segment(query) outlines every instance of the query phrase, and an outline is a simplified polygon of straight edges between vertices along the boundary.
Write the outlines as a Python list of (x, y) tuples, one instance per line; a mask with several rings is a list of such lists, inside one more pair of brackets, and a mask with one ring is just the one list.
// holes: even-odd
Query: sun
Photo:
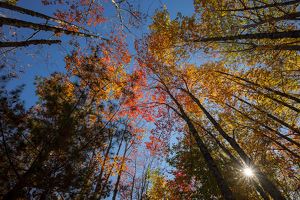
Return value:
[(244, 170), (244, 174), (247, 176), (253, 176), (253, 171), (249, 168), (245, 168)]

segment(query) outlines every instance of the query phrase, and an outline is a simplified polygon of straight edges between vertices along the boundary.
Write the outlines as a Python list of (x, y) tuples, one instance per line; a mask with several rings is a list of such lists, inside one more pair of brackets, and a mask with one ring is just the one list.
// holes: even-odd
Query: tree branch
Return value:
[(5, 138), (2, 126), (2, 122), (0, 120), (0, 126), (2, 137), (3, 142), (5, 150), (6, 155), (12, 168), (13, 168), (13, 170), (19, 179), (20, 176), (15, 167), (14, 166), (14, 165), (9, 155), (7, 144), (5, 140)]

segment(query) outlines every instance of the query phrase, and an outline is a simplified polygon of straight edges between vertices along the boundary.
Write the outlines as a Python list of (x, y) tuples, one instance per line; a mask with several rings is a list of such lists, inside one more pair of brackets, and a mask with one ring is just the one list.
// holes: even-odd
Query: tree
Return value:
[[(196, 146), (194, 141), (188, 141), (193, 139), (186, 133), (181, 139), (178, 144), (171, 148), (172, 156), (168, 161), (175, 170), (171, 171), (175, 178), (167, 183), (174, 187), (172, 197), (174, 199), (190, 198), (205, 199), (221, 199), (221, 194), (219, 189), (215, 187), (216, 184), (211, 173), (206, 164), (200, 151)], [(211, 151), (215, 159), (223, 173), (235, 196), (239, 199), (244, 199), (248, 197), (259, 199), (259, 196), (255, 193), (255, 189), (251, 186), (251, 178), (247, 180), (240, 172), (241, 168), (240, 163), (236, 165), (237, 159), (231, 159), (227, 154), (229, 150), (225, 150), (224, 145), (220, 150), (218, 146), (213, 145), (214, 142), (210, 136), (206, 136), (208, 140), (206, 144), (210, 149), (215, 148)], [(244, 184), (238, 184), (242, 182)]]
[(149, 172), (149, 180), (151, 184), (151, 187), (150, 187), (148, 192), (147, 195), (149, 198), (150, 199), (156, 200), (161, 199), (167, 199), (165, 200), (171, 199), (170, 192), (171, 192), (169, 187), (168, 186), (164, 176), (161, 173), (157, 168), (156, 170), (152, 171)]
[[(64, 54), (65, 72), (54, 73), (48, 78), (36, 77), (37, 94), (40, 98), (35, 106), (26, 109), (19, 98), (22, 87), (10, 92), (3, 86), (0, 93), (1, 115), (1, 192), (3, 199), (34, 198), (101, 199), (110, 197), (114, 199), (191, 199), (195, 198), (216, 199), (299, 199), (299, 155), (300, 151), (299, 124), (299, 83), (298, 54), (299, 46), (298, 25), (299, 13), (297, 9), (299, 1), (284, 1), (276, 2), (272, 0), (253, 1), (195, 1), (195, 14), (189, 17), (180, 14), (172, 21), (166, 7), (156, 11), (149, 28), (149, 32), (135, 41), (137, 63), (127, 69), (132, 57), (127, 46), (126, 33), (130, 33), (130, 27), (137, 27), (136, 22), (141, 23), (142, 15), (127, 1), (110, 1), (114, 9), (118, 25), (111, 25), (103, 15), (106, 2), (84, 1), (52, 0), (42, 2), (47, 6), (59, 5), (54, 17), (5, 3), (0, 3), (2, 7), (50, 21), (45, 24), (16, 19), (3, 18), (2, 23), (24, 27), (20, 30), (29, 40), (9, 39), (1, 45), (27, 45), (41, 43), (35, 38), (37, 32), (27, 36), (23, 28), (28, 27), (40, 30), (56, 31), (55, 37), (60, 37), (59, 33), (78, 34), (90, 35), (85, 47), (80, 41), (70, 41), (73, 50)], [(104, 33), (108, 40), (95, 40), (98, 31), (90, 31), (95, 24), (108, 25)], [(168, 172), (159, 165), (165, 157), (173, 169)], [(171, 139), (176, 137), (178, 143), (169, 148)], [(245, 176), (244, 169), (252, 169), (253, 175)], [(142, 139), (146, 130), (148, 134), (144, 148)], [(13, 77), (6, 74), (2, 79), (4, 86), (7, 79)], [(43, 42), (55, 43), (58, 41), (45, 39)], [(152, 130), (146, 129), (148, 121)]]
[[(254, 161), (247, 153), (251, 153), (251, 148), (247, 148), (243, 140), (247, 135), (240, 126), (236, 125), (232, 126), (232, 120), (237, 118), (223, 106), (227, 101), (229, 105), (239, 105), (238, 100), (251, 106), (251, 110), (256, 109), (254, 116), (253, 126), (261, 125), (267, 123), (269, 128), (279, 136), (283, 136), (287, 141), (299, 143), (297, 141), (280, 133), (277, 129), (286, 127), (297, 134), (297, 128), (293, 125), (288, 124), (297, 124), (294, 113), (287, 115), (283, 115), (276, 111), (276, 116), (264, 111), (263, 107), (268, 110), (273, 110), (265, 104), (258, 107), (248, 103), (245, 99), (257, 94), (249, 91), (250, 88), (241, 88), (230, 81), (225, 80), (215, 72), (234, 71), (244, 75), (247, 73), (251, 75), (262, 77), (265, 75), (270, 79), (281, 70), (275, 64), (279, 59), (272, 63), (263, 63), (267, 66), (278, 71), (275, 72), (267, 68), (257, 68), (253, 67), (248, 70), (240, 70), (239, 66), (229, 65), (225, 65), (228, 61), (221, 60), (215, 63), (210, 62), (196, 67), (195, 65), (188, 63), (190, 55), (199, 47), (190, 40), (188, 44), (186, 38), (182, 31), (184, 26), (185, 30), (198, 31), (193, 25), (196, 21), (194, 17), (181, 17), (171, 21), (165, 8), (154, 17), (154, 21), (150, 26), (151, 33), (143, 38), (143, 40), (137, 42), (137, 48), (139, 52), (139, 60), (141, 68), (148, 77), (152, 79), (151, 86), (145, 86), (148, 90), (152, 92), (152, 98), (148, 103), (161, 106), (166, 106), (166, 109), (172, 110), (188, 125), (189, 129), (196, 139), (198, 134), (194, 123), (206, 124), (211, 123), (213, 128), (223, 137), (238, 154), (245, 166), (249, 166), (255, 168), (257, 181), (260, 182), (256, 189), (260, 190), (262, 195), (267, 198), (263, 191), (259, 188), (260, 186), (275, 199), (286, 199), (278, 188), (280, 187), (271, 175), (266, 172), (267, 167), (260, 164), (256, 165)], [(298, 87), (293, 78), (289, 77), (275, 77), (275, 81), (268, 84), (272, 84), (272, 87), (267, 86), (267, 88), (274, 88), (279, 81), (284, 82), (290, 92), (280, 92), (286, 94), (296, 91)], [(262, 135), (281, 147), (290, 156), (297, 155), (298, 149), (292, 145), (287, 147), (283, 144), (281, 139), (259, 132), (260, 136)], [(242, 132), (237, 142), (234, 137), (229, 134), (230, 129), (232, 131), (238, 130)], [(276, 99), (277, 103), (282, 102), (280, 98), (264, 95), (264, 99), (269, 98), (268, 102), (271, 103)], [(252, 142), (257, 141), (258, 133), (256, 128)], [(207, 103), (210, 110), (209, 112), (201, 102)], [(295, 160), (291, 157), (291, 164), (295, 166)], [(285, 62), (289, 64), (283, 67), (295, 65), (291, 62)], [(269, 117), (271, 119), (266, 121), (265, 117)], [(277, 160), (274, 154), (272, 159)], [(259, 103), (257, 100), (253, 99), (254, 102)], [(281, 158), (281, 152), (277, 155)], [(177, 20), (182, 18), (182, 22)], [(261, 81), (265, 84), (265, 79)], [(260, 119), (263, 123), (259, 123)], [(155, 82), (157, 85), (153, 86)]]
[[(104, 8), (108, 9), (112, 5), (108, 2), (100, 2), (81, 0), (68, 1), (55, 0), (51, 1), (41, 1), (47, 7), (56, 6), (54, 16), (50, 16), (34, 11), (4, 2), (0, 2), (0, 7), (7, 9), (18, 14), (34, 17), (40, 22), (33, 22), (25, 20), (9, 18), (8, 16), (1, 18), (1, 24), (2, 28), (0, 48), (2, 47), (2, 57), (6, 57), (1, 64), (5, 64), (9, 70), (14, 69), (16, 64), (10, 61), (14, 58), (14, 54), (18, 49), (22, 50), (27, 46), (31, 45), (52, 44), (63, 44), (62, 48), (68, 52), (73, 51), (84, 52), (93, 49), (100, 49), (106, 46), (106, 51), (111, 53), (110, 48), (114, 49), (119, 48), (125, 49), (128, 47), (119, 45), (125, 45), (124, 40), (126, 32), (122, 31), (120, 27), (127, 27), (129, 29), (133, 27), (138, 27), (142, 22), (143, 18), (143, 14), (137, 10), (137, 5), (122, 2), (116, 2), (117, 7), (113, 6), (113, 8), (120, 8), (115, 10), (121, 22), (119, 27), (118, 20), (106, 20), (106, 16), (103, 16)], [(30, 55), (39, 55), (40, 48)], [(44, 53), (47, 57), (51, 57), (51, 52)], [(106, 28), (101, 27), (104, 23)], [(71, 37), (60, 37), (63, 35)], [(101, 30), (102, 35), (98, 34)], [(21, 50), (20, 54), (24, 53)], [(86, 40), (79, 40), (83, 38)], [(26, 53), (28, 56), (30, 53)], [(72, 49), (67, 49), (69, 47)]]
[[(153, 80), (157, 81), (157, 86), (153, 86), (159, 90), (153, 94), (158, 96), (158, 101), (154, 98), (155, 102), (158, 102), (158, 104), (165, 105), (170, 108), (180, 117), (185, 121), (194, 137), (205, 159), (205, 160), (214, 176), (222, 193), (226, 199), (234, 199), (232, 193), (221, 174), (212, 157), (207, 148), (202, 140), (199, 136), (197, 131), (194, 126), (191, 119), (186, 113), (183, 107), (174, 96), (171, 91), (172, 89), (167, 86), (170, 84), (166, 84), (170, 81), (169, 77), (163, 76), (168, 72), (164, 70), (164, 65), (157, 62), (155, 60), (148, 52), (148, 47), (145, 43), (137, 47), (141, 47), (139, 50), (139, 56), (140, 54), (139, 61), (141, 66), (145, 67), (144, 70), (151, 76)], [(172, 103), (169, 104), (165, 101), (168, 96)], [(147, 40), (151, 42), (151, 39)], [(161, 95), (163, 97), (159, 97)]]
[[(7, 9), (25, 14), (36, 17), (52, 21), (60, 24), (61, 25), (66, 25), (71, 27), (68, 29), (60, 28), (43, 24), (39, 24), (16, 19), (9, 18), (5, 17), (1, 17), (1, 26), (6, 25), (17, 27), (23, 27), (28, 28), (39, 31), (50, 31), (56, 34), (64, 34), (68, 35), (81, 36), (85, 37), (102, 39), (108, 41), (108, 39), (103, 38), (92, 32), (70, 23), (63, 20), (57, 19), (37, 12), (26, 9), (13, 5), (4, 2), (0, 2), (0, 6)], [(61, 40), (44, 40), (46, 39), (38, 40), (33, 40), (27, 39), (29, 40), (18, 42), (1, 42), (0, 47), (14, 47), (27, 46), (31, 44), (54, 44), (56, 43), (61, 44)], [(87, 31), (89, 33), (75, 31), (78, 29), (83, 29), (83, 31)], [(100, 23), (104, 19), (97, 19), (99, 20), (93, 23)], [(103, 9), (99, 9), (100, 12)], [(101, 16), (99, 13), (97, 16)]]
[[(102, 72), (103, 77), (97, 76), (97, 83), (100, 88), (93, 87), (93, 79), (89, 79), (90, 83), (85, 82), (84, 77), (79, 78), (78, 82), (71, 82), (69, 75), (57, 73), (48, 78), (37, 80), (37, 90), (40, 100), (36, 106), (25, 112), (23, 107), (18, 101), (19, 90), (12, 92), (10, 98), (5, 90), (1, 91), (3, 108), (1, 112), (1, 126), (2, 140), (1, 147), (7, 150), (0, 156), (4, 158), (2, 163), (3, 179), (7, 181), (1, 188), (4, 199), (15, 199), (21, 197), (25, 198), (31, 196), (38, 198), (61, 196), (71, 198), (79, 197), (87, 199), (100, 191), (94, 191), (96, 185), (101, 185), (100, 197), (109, 195), (110, 176), (125, 167), (124, 159), (118, 155), (119, 151), (115, 152), (112, 148), (119, 140), (121, 149), (123, 140), (136, 140), (139, 134), (127, 121), (115, 119), (116, 106), (108, 104), (106, 110), (103, 102), (111, 93), (108, 86), (110, 81), (104, 77), (105, 71)], [(134, 131), (136, 136), (131, 139)], [(13, 120), (18, 116), (18, 121)]]

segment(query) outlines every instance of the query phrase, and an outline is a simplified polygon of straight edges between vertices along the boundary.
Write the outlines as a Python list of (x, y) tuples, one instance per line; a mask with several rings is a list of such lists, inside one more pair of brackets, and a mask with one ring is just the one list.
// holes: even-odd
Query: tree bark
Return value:
[(265, 191), (266, 191), (276, 200), (285, 200), (285, 199), (273, 184), (260, 169), (258, 166), (256, 166), (252, 160), (244, 151), (234, 139), (227, 134), (210, 114), (202, 105), (198, 99), (190, 92), (182, 88), (181, 89), (181, 90), (190, 96), (193, 100), (199, 107), (209, 120), (223, 137), (231, 145), (244, 161), (245, 162), (247, 166), (252, 167), (255, 172), (256, 176), (260, 182)]
[(261, 25), (265, 23), (278, 22), (278, 21), (287, 20), (299, 20), (296, 18), (300, 17), (300, 12), (294, 12), (296, 13), (292, 13), (286, 14), (280, 17), (274, 17), (264, 20), (261, 21), (253, 24), (250, 24), (241, 26), (241, 28), (253, 28)]
[(107, 39), (103, 38), (99, 36), (89, 34), (85, 33), (72, 31), (66, 30), (61, 28), (53, 27), (46, 25), (39, 24), (16, 19), (0, 17), (0, 27), (3, 25), (8, 25), (18, 27), (22, 27), (29, 28), (34, 30), (38, 30), (51, 31), (55, 33), (59, 33), (69, 35), (79, 36), (84, 37), (102, 39), (100, 40), (110, 41)]
[(253, 45), (253, 47), (262, 49), (263, 50), (281, 50), (296, 51), (300, 51), (300, 45), (288, 45), (283, 44), (279, 45)]
[[(218, 145), (225, 153), (228, 157), (229, 156), (232, 161), (241, 169), (243, 169), (244, 168), (242, 163), (237, 160), (230, 152), (227, 148), (223, 146), (219, 140), (209, 131), (199, 124), (198, 123), (196, 124), (200, 126), (201, 130), (202, 129), (211, 136)], [(251, 177), (250, 182), (256, 189), (263, 198), (265, 200), (270, 200), (270, 198), (268, 196), (255, 180), (252, 178)]]
[(125, 161), (125, 157), (128, 150), (128, 141), (126, 141), (125, 146), (125, 147), (122, 160), (120, 170), (119, 170), (117, 179), (113, 193), (113, 195), (112, 200), (116, 200), (116, 198), (118, 191), (118, 186), (120, 182), (122, 173), (123, 173), (123, 168)]
[(236, 9), (230, 10), (217, 10), (220, 11), (227, 11), (231, 12), (236, 11), (240, 11), (255, 10), (260, 9), (273, 7), (284, 6), (295, 4), (300, 2), (300, 0), (295, 0), (291, 1), (288, 1), (279, 3), (267, 4), (264, 6), (258, 6), (247, 8)]
[[(114, 167), (113, 164), (110, 168), (109, 172), (107, 176), (104, 184), (102, 188), (101, 186), (100, 195), (100, 199), (102, 194), (104, 190), (104, 189), (107, 184), (112, 172), (112, 171)], [(124, 135), (123, 135), (117, 151), (116, 156), (116, 157), (119, 156), (119, 152), (120, 152), (124, 137)], [(108, 155), (109, 154), (105, 155), (108, 156)], [(124, 132), (123, 134), (125, 134)]]
[(102, 176), (103, 174), (107, 159), (108, 159), (108, 156), (112, 147), (113, 147), (112, 140), (113, 140), (113, 136), (111, 135), (109, 135), (109, 144), (106, 150), (105, 154), (103, 154), (104, 159), (100, 171), (95, 189), (94, 195), (98, 195), (97, 194), (99, 190), (99, 194), (98, 194), (100, 198), (102, 197), (102, 193), (104, 190), (104, 189), (106, 186), (103, 182)]
[(292, 109), (290, 110), (294, 110), (296, 112), (300, 113), (300, 111), (297, 107), (296, 109), (295, 107), (284, 102), (273, 97), (258, 90), (250, 86), (242, 84), (234, 80), (230, 79), (228, 79), (238, 84), (246, 87), (249, 88), (257, 93), (266, 97), (286, 107)]
[(205, 38), (201, 38), (192, 40), (192, 42), (208, 42), (225, 41), (232, 40), (251, 39), (257, 39), (255, 40), (264, 39), (273, 39), (292, 38), (299, 38), (300, 36), (300, 30), (294, 30), (292, 31), (275, 32), (269, 33), (261, 33), (247, 34), (231, 36), (217, 37)]
[(22, 47), (31, 45), (48, 44), (48, 45), (55, 44), (61, 44), (61, 41), (59, 40), (27, 40), (29, 41), (13, 42), (0, 42), (0, 48), (7, 47)]
[(44, 14), (40, 13), (17, 6), (3, 2), (0, 2), (0, 7), (14, 11), (24, 14), (30, 15), (34, 17), (38, 17), (41, 18), (58, 23), (62, 25), (70, 26), (70, 27), (83, 30), (88, 32), (92, 34), (96, 34), (79, 26), (69, 23), (65, 21), (48, 16)]
[(178, 115), (184, 119), (187, 124), (189, 129), (193, 136), (205, 160), (218, 185), (220, 189), (222, 194), (226, 200), (233, 200), (235, 199), (231, 191), (222, 175), (214, 161), (209, 151), (200, 137), (190, 118), (187, 116), (182, 106), (181, 105), (175, 98), (171, 93), (167, 87), (165, 85), (165, 90), (178, 107), (180, 111), (180, 114), (179, 112), (174, 110)]

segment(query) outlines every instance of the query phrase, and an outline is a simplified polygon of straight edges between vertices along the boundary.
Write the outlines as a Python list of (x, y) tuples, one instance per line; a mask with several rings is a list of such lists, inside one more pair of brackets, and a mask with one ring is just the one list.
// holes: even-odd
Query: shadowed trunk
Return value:
[(210, 114), (202, 105), (198, 99), (190, 92), (182, 88), (181, 89), (181, 90), (190, 96), (193, 100), (199, 107), (209, 120), (223, 137), (224, 139), (230, 143), (230, 144), (240, 156), (244, 161), (246, 165), (254, 169), (256, 176), (260, 182), (263, 188), (276, 200), (283, 200), (285, 199), (273, 184), (260, 169), (259, 167), (255, 165), (251, 158), (246, 154), (236, 141), (225, 132), (217, 122)]
[(275, 98), (268, 94), (266, 94), (260, 91), (253, 87), (246, 85), (243, 84), (236, 81), (232, 79), (228, 78), (230, 80), (236, 83), (245, 87), (249, 88), (257, 93), (266, 97), (282, 105), (295, 111), (296, 112), (300, 113), (300, 111), (297, 107), (296, 109), (295, 107), (284, 102)]
[[(245, 114), (233, 107), (228, 104), (224, 104), (227, 106), (236, 111), (247, 118), (256, 123), (257, 123), (265, 128), (270, 131), (273, 132), (282, 138), (283, 138), (292, 143), (293, 144), (298, 145), (296, 146), (300, 147), (300, 144), (297, 142), (291, 139), (277, 131), (261, 123), (256, 121), (256, 120)], [(273, 141), (284, 149), (286, 150), (294, 156), (298, 158), (300, 158), (300, 156), (296, 154), (290, 150), (286, 147), (279, 143), (275, 140), (273, 140)], [(265, 135), (267, 137), (271, 139), (269, 136)]]
[[(210, 136), (211, 136), (218, 145), (231, 160), (241, 169), (245, 168), (244, 167), (243, 164), (236, 159), (225, 146), (223, 146), (219, 140), (209, 131), (199, 124), (197, 123), (198, 126), (202, 129)], [(255, 180), (251, 178), (250, 181), (250, 182), (256, 189), (263, 198), (265, 200), (270, 200), (270, 198), (268, 196)]]
[(27, 40), (29, 41), (13, 42), (0, 42), (0, 48), (7, 47), (22, 47), (31, 45), (48, 44), (48, 45), (55, 44), (61, 44), (61, 41), (59, 40)]
[(292, 1), (288, 1), (279, 3), (267, 4), (263, 6), (258, 6), (247, 8), (236, 9), (230, 10), (216, 10), (219, 11), (230, 11), (228, 12), (235, 11), (241, 11), (254, 10), (273, 7), (283, 6), (292, 5), (300, 2), (300, 0), (294, 0)]
[(205, 42), (224, 41), (232, 40), (251, 39), (259, 40), (262, 39), (273, 39), (292, 38), (299, 38), (300, 36), (300, 30), (295, 30), (291, 31), (276, 32), (268, 33), (263, 33), (247, 34), (231, 36), (217, 37), (205, 38), (201, 38), (192, 40), (192, 42)]
[(74, 28), (83, 30), (88, 32), (92, 34), (96, 34), (79, 26), (69, 23), (65, 21), (48, 16), (44, 14), (40, 13), (17, 6), (3, 2), (0, 2), (0, 7), (14, 11), (24, 14), (30, 15), (34, 17), (37, 17), (41, 18), (58, 23), (62, 25), (66, 25)]
[(213, 175), (220, 189), (222, 194), (226, 200), (233, 200), (235, 199), (231, 191), (222, 175), (209, 152), (208, 148), (207, 148), (202, 140), (199, 135), (191, 120), (186, 114), (182, 106), (181, 105), (175, 98), (171, 93), (167, 87), (165, 85), (165, 90), (178, 107), (180, 111), (180, 112), (171, 107), (182, 119), (184, 119), (187, 124), (189, 129), (193, 136), (203, 156), (206, 163), (207, 163), (208, 167)]

